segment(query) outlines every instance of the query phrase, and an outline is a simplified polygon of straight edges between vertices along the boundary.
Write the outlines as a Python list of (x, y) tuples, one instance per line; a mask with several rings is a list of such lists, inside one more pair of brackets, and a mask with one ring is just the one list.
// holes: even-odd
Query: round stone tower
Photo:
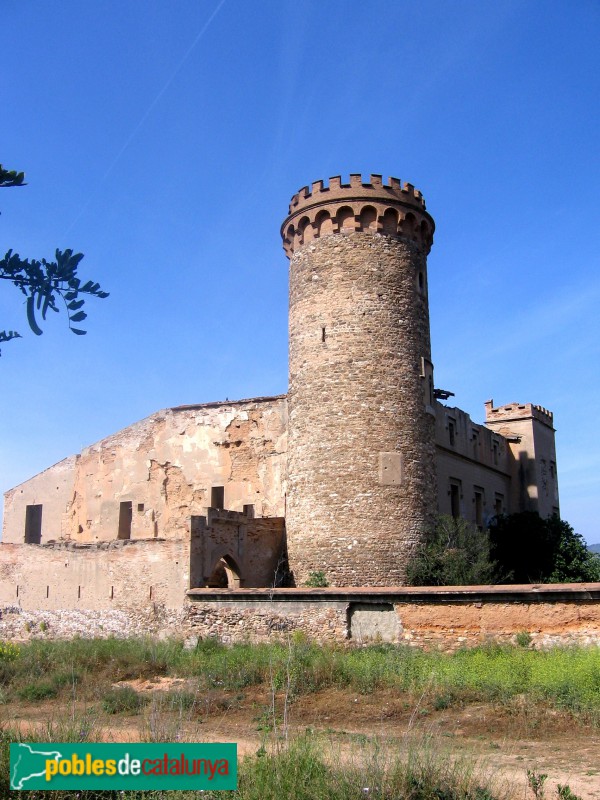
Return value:
[(311, 572), (323, 572), (331, 586), (390, 586), (404, 583), (406, 560), (434, 516), (437, 505), (435, 480), (433, 386), (428, 310), (426, 258), (432, 243), (434, 224), (419, 190), (392, 177), (385, 184), (380, 175), (371, 175), (368, 183), (353, 174), (347, 184), (334, 176), (327, 187), (321, 180), (295, 194), (281, 232), (290, 264), (289, 317), (289, 396), (288, 485), (286, 520), (289, 563), (296, 585), (303, 585)]

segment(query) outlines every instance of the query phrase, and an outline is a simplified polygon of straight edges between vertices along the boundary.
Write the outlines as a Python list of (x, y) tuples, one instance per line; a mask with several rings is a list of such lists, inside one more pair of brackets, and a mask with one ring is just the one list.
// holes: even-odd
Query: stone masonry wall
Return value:
[(417, 275), (426, 271), (425, 255), (412, 243), (374, 233), (350, 232), (314, 240), (294, 253), (290, 269), (290, 359), (287, 529), (289, 562), (298, 586), (311, 571), (324, 571), (331, 585), (369, 586), (402, 584), (407, 558), (436, 510), (435, 483), (434, 418), (424, 401), (422, 360), (430, 360), (427, 296), (419, 291)]
[(361, 590), (353, 589), (190, 590), (188, 599), (173, 608), (168, 602), (152, 601), (133, 583), (129, 603), (124, 602), (125, 593), (121, 592), (121, 602), (104, 603), (96, 609), (88, 608), (85, 601), (30, 605), (19, 599), (0, 597), (0, 639), (58, 638), (150, 635), (183, 639), (190, 645), (203, 638), (216, 637), (226, 643), (256, 641), (285, 640), (300, 631), (314, 641), (358, 646), (381, 641), (427, 649), (450, 651), (492, 642), (515, 643), (518, 635), (528, 634), (531, 648), (576, 645), (600, 645), (600, 584), (582, 584), (528, 586), (407, 588)]
[(226, 642), (263, 641), (272, 638), (286, 638), (295, 631), (302, 631), (313, 640), (361, 645), (382, 641), (428, 649), (450, 651), (492, 642), (515, 643), (518, 634), (528, 634), (533, 647), (544, 648), (557, 645), (600, 645), (600, 583), (537, 586), (457, 587), (374, 589), (287, 589), (213, 592), (198, 590), (189, 593), (191, 601), (187, 619), (188, 635), (194, 638), (217, 636)]

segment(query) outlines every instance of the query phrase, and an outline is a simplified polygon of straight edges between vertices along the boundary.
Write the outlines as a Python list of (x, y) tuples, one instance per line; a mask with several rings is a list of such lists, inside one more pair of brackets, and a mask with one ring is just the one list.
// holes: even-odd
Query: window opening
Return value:
[(493, 461), (494, 465), (498, 466), (499, 456), (499, 446), (497, 441), (493, 441)]
[(483, 489), (476, 488), (474, 493), (475, 511), (475, 522), (480, 530), (483, 528), (483, 514), (484, 498)]
[(503, 495), (497, 493), (495, 496), (494, 507), (494, 511), (496, 516), (500, 516), (503, 512), (503, 499), (504, 501)]
[(460, 518), (460, 488), (458, 484), (452, 483), (450, 486), (450, 497), (451, 513), (452, 517), (456, 518)]
[(211, 507), (218, 509), (224, 509), (224, 486), (213, 486), (211, 489)]
[(125, 501), (120, 503), (119, 512), (118, 539), (123, 540), (127, 540), (131, 538), (132, 516), (132, 501)]
[(449, 441), (450, 445), (454, 447), (456, 442), (455, 440), (456, 436), (456, 424), (454, 420), (450, 419), (448, 423)]
[(25, 532), (24, 542), (29, 543), (40, 544), (41, 540), (42, 512), (42, 504), (37, 505), (27, 505), (26, 509)]

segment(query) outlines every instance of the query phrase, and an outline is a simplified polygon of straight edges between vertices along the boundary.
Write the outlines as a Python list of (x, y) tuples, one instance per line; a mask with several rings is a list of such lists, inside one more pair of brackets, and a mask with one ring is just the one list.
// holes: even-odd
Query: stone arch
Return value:
[(316, 215), (315, 221), (316, 235), (320, 237), (333, 233), (333, 221), (328, 211), (322, 210)]
[(303, 244), (313, 239), (313, 230), (312, 225), (308, 217), (303, 217), (299, 222), (297, 231), (299, 239), (300, 244)]
[(398, 231), (398, 212), (392, 208), (387, 208), (383, 215), (382, 224), (382, 232), (389, 235), (397, 235)]
[(360, 213), (360, 227), (362, 231), (377, 231), (377, 210), (372, 206), (364, 206)]
[(403, 234), (412, 239), (415, 238), (416, 220), (415, 216), (411, 212), (407, 213), (402, 222), (402, 230)]
[(355, 218), (355, 214), (352, 208), (348, 206), (344, 206), (338, 209), (336, 217), (337, 217), (338, 229), (340, 231), (344, 230), (348, 231), (352, 231), (356, 230)]
[(243, 580), (241, 576), (241, 571), (235, 560), (232, 556), (225, 554), (217, 560), (207, 581), (207, 587), (212, 588), (228, 588), (232, 589), (241, 587)]

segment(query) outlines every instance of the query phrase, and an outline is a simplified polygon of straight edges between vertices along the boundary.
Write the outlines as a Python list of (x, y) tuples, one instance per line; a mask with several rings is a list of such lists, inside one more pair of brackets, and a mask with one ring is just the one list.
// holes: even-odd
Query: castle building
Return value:
[[(12, 596), (29, 563), (41, 557), (44, 569), (27, 589), (49, 599), (51, 578), (63, 592), (86, 591), (89, 604), (113, 601), (115, 585), (131, 580), (132, 570), (149, 577), (156, 591), (175, 598), (191, 587), (266, 587), (286, 581), (301, 587), (313, 572), (323, 572), (331, 586), (378, 587), (403, 585), (406, 562), (437, 514), (451, 514), (483, 527), (495, 515), (533, 509), (545, 517), (559, 511), (553, 415), (539, 405), (513, 403), (496, 407), (490, 399), (485, 405), (485, 423), (474, 423), (466, 412), (441, 403), (451, 394), (435, 388), (429, 329), (427, 259), (435, 228), (420, 192), (394, 178), (351, 176), (347, 184), (338, 177), (312, 184), (294, 195), (281, 231), (290, 266), (289, 344), (289, 394), (175, 407), (159, 412), (67, 458), (6, 493), (0, 565), (6, 597)], [(65, 553), (87, 552), (85, 563), (72, 575)]]

